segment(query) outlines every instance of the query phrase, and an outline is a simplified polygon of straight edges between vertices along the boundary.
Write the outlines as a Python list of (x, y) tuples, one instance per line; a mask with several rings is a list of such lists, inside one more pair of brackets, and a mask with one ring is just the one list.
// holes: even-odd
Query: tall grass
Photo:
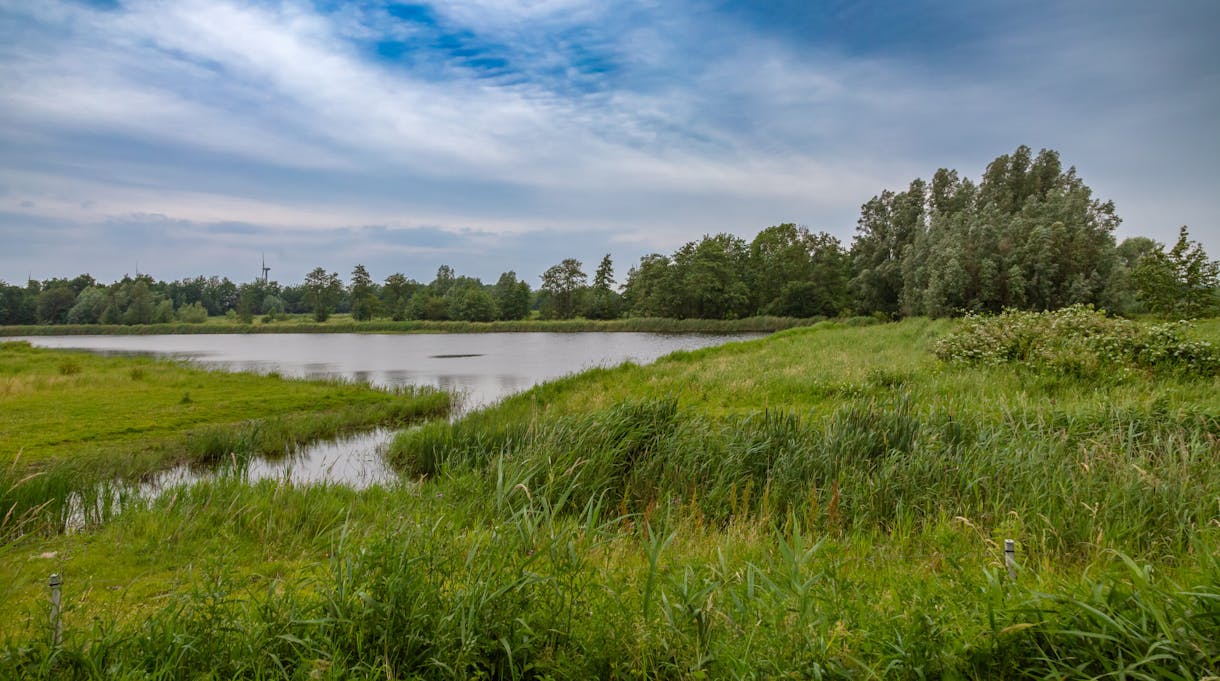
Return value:
[(848, 532), (906, 528), (960, 516), (979, 526), (1015, 533), (1033, 549), (1070, 555), (1108, 546), (1141, 553), (1155, 549), (1177, 554), (1187, 550), (1198, 528), (1220, 523), (1220, 458), (1216, 457), (1220, 420), (1214, 415), (1171, 412), (1138, 415), (1111, 411), (1054, 418), (1026, 417), (997, 422), (973, 415), (916, 408), (906, 395), (849, 402), (825, 417), (777, 410), (720, 419), (679, 407), (673, 399), (621, 403), (606, 410), (505, 427), (486, 438), (483, 431), (436, 423), (402, 434), (394, 447), (397, 463), (414, 475), (436, 475), (470, 466), (498, 476), (507, 465), (513, 478), (544, 498), (570, 498), (576, 506), (605, 496), (636, 514), (659, 503), (678, 502), (721, 524), (739, 514), (797, 514), (822, 531)]
[[(252, 487), (218, 479), (123, 520), (118, 527), (129, 538), (213, 532), (224, 526), (230, 543), (264, 543), (264, 552), (306, 547), (320, 557), (308, 576), (247, 575), (220, 561), (204, 560), (185, 588), (121, 624), (92, 625), (68, 605), (63, 646), (51, 647), (41, 611), (0, 647), (0, 674), (7, 678), (497, 678), (937, 678), (1199, 678), (1220, 664), (1220, 570), (1213, 556), (1174, 578), (1121, 553), (1100, 553), (1077, 572), (1025, 568), (1015, 583), (1000, 568), (963, 552), (951, 563), (906, 565), (901, 545), (887, 544), (888, 562), (856, 541), (811, 530), (793, 516), (717, 529), (700, 524), (689, 513), (655, 518), (665, 529), (594, 503), (564, 510), (532, 491), (510, 486), (503, 507), (475, 498), (446, 502), (446, 510), (423, 518), (403, 517), (362, 532), (355, 517), (371, 512), (356, 493), (336, 487), (303, 488), (266, 482)], [(377, 503), (419, 511), (436, 503), (406, 488), (378, 493)], [(479, 489), (474, 479), (450, 479), (446, 491)], [(931, 534), (915, 533), (914, 541), (936, 541)], [(954, 537), (966, 548), (968, 533)]]
[[(91, 595), (69, 597), (64, 645), (51, 647), (44, 617), (28, 586), (17, 587), (0, 652), (0, 677), (739, 679), (776, 678), (1195, 679), (1220, 670), (1220, 426), (1215, 379), (1190, 375), (1097, 377), (1030, 371), (1018, 366), (956, 367), (931, 360), (928, 347), (951, 326), (918, 322), (867, 329), (832, 327), (784, 332), (761, 341), (671, 356), (653, 366), (600, 369), (548, 384), (451, 423), (431, 422), (398, 437), (392, 456), (414, 482), (356, 492), (340, 487), (220, 479), (175, 491), (120, 515), (89, 538), (90, 556), (65, 559), (61, 573), (90, 570)], [(27, 586), (15, 548), (0, 547), (0, 572)], [(1016, 580), (1008, 578), (1001, 547), (1006, 537), (1018, 540)], [(146, 599), (112, 595), (142, 584)], [(162, 575), (134, 577), (154, 563)]]

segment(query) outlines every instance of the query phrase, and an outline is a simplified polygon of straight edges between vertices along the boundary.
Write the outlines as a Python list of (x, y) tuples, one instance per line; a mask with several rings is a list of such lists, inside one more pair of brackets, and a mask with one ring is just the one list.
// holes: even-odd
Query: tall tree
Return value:
[(1220, 262), (1210, 260), (1200, 243), (1190, 240), (1187, 226), (1180, 227), (1178, 240), (1167, 253), (1161, 245), (1139, 259), (1132, 274), (1139, 297), (1145, 302), (1150, 310), (1160, 315), (1187, 318), (1201, 317), (1214, 312), (1217, 306), (1217, 288), (1220, 275)]
[(677, 305), (677, 301), (671, 281), (673, 272), (672, 261), (666, 256), (654, 253), (641, 257), (639, 264), (630, 268), (622, 297), (630, 315), (641, 317), (657, 317), (674, 316)]
[(351, 312), (353, 319), (357, 321), (367, 321), (374, 317), (378, 309), (378, 299), (374, 283), (366, 268), (361, 264), (357, 264), (352, 272), (350, 288)]
[(68, 314), (75, 302), (77, 295), (69, 286), (60, 285), (44, 289), (39, 293), (36, 306), (36, 314), (38, 322), (42, 324), (62, 324), (66, 322)]
[(406, 278), (402, 273), (394, 273), (387, 277), (381, 288), (383, 309), (396, 321), (407, 319), (407, 307), (411, 297), (420, 286), (417, 282)]
[(587, 280), (587, 276), (583, 271), (581, 262), (573, 258), (569, 258), (543, 272), (540, 290), (546, 295), (547, 301), (544, 312), (545, 316), (556, 318), (567, 319), (574, 317), (579, 307), (579, 298)]
[(525, 319), (530, 314), (530, 288), (527, 282), (517, 280), (515, 272), (509, 271), (501, 274), (494, 288), (493, 296), (495, 301), (498, 320), (516, 320)]
[(463, 276), (456, 278), (445, 297), (449, 318), (454, 320), (483, 322), (492, 321), (495, 317), (496, 312), (494, 299), (490, 293), (486, 290), (478, 279)]
[(924, 229), (927, 186), (921, 179), (915, 179), (905, 192), (885, 191), (871, 199), (862, 206), (851, 251), (852, 263), (855, 275), (851, 282), (858, 311), (864, 313), (879, 312), (895, 316), (900, 310), (903, 287), (903, 260), (908, 249)]
[(722, 233), (714, 236), (705, 236), (697, 242), (689, 242), (677, 250), (673, 257), (669, 282), (676, 298), (672, 316), (680, 318), (735, 318), (748, 315), (749, 306), (749, 290), (745, 277), (749, 255), (748, 247), (743, 240), (730, 234)]
[(790, 222), (766, 228), (758, 233), (750, 244), (748, 276), (752, 311), (758, 314), (783, 314), (777, 307), (788, 307), (778, 303), (782, 294), (790, 284), (809, 281), (812, 269), (812, 258), (809, 231)]
[(926, 228), (917, 229), (914, 240), (902, 253), (902, 303), (905, 314), (947, 315), (968, 312), (998, 312), (1007, 307), (1026, 309), (1055, 309), (1077, 303), (1090, 303), (1109, 307), (1113, 301), (1116, 256), (1113, 232), (1119, 222), (1112, 202), (1098, 201), (1072, 168), (1064, 171), (1056, 151), (1042, 150), (1032, 161), (1029, 147), (1020, 147), (1012, 154), (999, 157), (989, 165), (978, 187), (943, 169), (934, 176), (928, 202), (930, 206)]
[(595, 273), (593, 284), (589, 291), (584, 308), (584, 315), (591, 319), (613, 319), (621, 316), (621, 297), (613, 288), (615, 283), (613, 271), (613, 263), (610, 254), (606, 254), (602, 259)]
[(129, 302), (122, 316), (123, 323), (130, 325), (140, 325), (153, 323), (156, 302), (145, 278), (141, 276), (132, 283), (128, 292)]
[(328, 273), (321, 267), (317, 267), (306, 276), (304, 283), (305, 299), (313, 313), (315, 321), (324, 322), (328, 319), (338, 301), (342, 288), (342, 283), (338, 274), (334, 272)]

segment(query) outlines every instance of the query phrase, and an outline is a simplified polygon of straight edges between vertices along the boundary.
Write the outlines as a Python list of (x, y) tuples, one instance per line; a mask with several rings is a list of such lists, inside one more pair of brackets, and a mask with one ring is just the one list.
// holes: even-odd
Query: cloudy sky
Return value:
[(297, 282), (316, 265), (345, 275), (362, 262), (378, 280), (397, 270), (426, 282), (442, 262), (489, 281), (509, 268), (530, 279), (565, 256), (582, 259), (590, 270), (604, 253), (612, 252), (621, 277), (640, 256), (723, 230), (748, 238), (767, 225), (794, 221), (850, 241), (861, 202), (945, 166), (977, 178), (989, 160), (1022, 144), (1057, 149), (1100, 197), (1114, 200), (1124, 221), (1118, 238), (1140, 234), (1171, 241), (1182, 223), (1219, 258), (1220, 254), (1220, 2), (1073, 2), (909, 1), (453, 0), (431, 4), (305, 0), (281, 2), (0, 0), (0, 278), (12, 282), (89, 272), (106, 282), (138, 270), (165, 280), (206, 273), (252, 280), (263, 254), (280, 282)]

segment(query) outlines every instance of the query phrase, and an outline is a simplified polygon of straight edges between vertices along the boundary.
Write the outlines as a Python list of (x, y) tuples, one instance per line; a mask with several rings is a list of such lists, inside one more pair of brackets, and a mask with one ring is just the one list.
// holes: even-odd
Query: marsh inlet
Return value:
[[(118, 336), (41, 336), (20, 338), (40, 347), (86, 350), (103, 353), (132, 353), (186, 359), (201, 366), (220, 370), (274, 373), (287, 377), (336, 378), (366, 382), (377, 386), (431, 385), (459, 396), (457, 415), (490, 405), (508, 395), (552, 379), (597, 366), (613, 366), (628, 361), (644, 364), (677, 350), (690, 350), (760, 337), (765, 334), (537, 333), (483, 334), (241, 334)], [(381, 454), (395, 433), (381, 428), (366, 433), (312, 444), (288, 456), (252, 461), (248, 474), (252, 479), (275, 477), (303, 483), (329, 481), (360, 488), (395, 478)], [(148, 491), (210, 475), (207, 471), (173, 469), (157, 475)]]

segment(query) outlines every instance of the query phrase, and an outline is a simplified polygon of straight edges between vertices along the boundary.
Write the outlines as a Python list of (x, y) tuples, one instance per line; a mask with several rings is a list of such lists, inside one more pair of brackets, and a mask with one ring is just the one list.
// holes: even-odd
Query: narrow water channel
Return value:
[[(183, 359), (216, 370), (276, 373), (286, 377), (341, 378), (366, 382), (376, 386), (427, 385), (453, 392), (460, 397), (459, 412), (481, 408), (539, 383), (596, 366), (612, 366), (627, 361), (646, 364), (668, 353), (755, 338), (763, 334), (722, 335), (625, 333), (501, 333), (493, 334), (311, 334), (108, 336), (53, 336), (20, 338), (36, 346), (107, 353), (144, 354)], [(367, 432), (309, 445), (289, 456), (252, 461), (246, 474), (250, 480), (270, 478), (302, 483), (329, 481), (360, 488), (390, 481), (397, 477), (382, 455), (396, 431), (376, 428)], [(139, 494), (154, 494), (172, 485), (190, 483), (211, 475), (210, 471), (184, 466), (160, 472), (141, 485)]]

